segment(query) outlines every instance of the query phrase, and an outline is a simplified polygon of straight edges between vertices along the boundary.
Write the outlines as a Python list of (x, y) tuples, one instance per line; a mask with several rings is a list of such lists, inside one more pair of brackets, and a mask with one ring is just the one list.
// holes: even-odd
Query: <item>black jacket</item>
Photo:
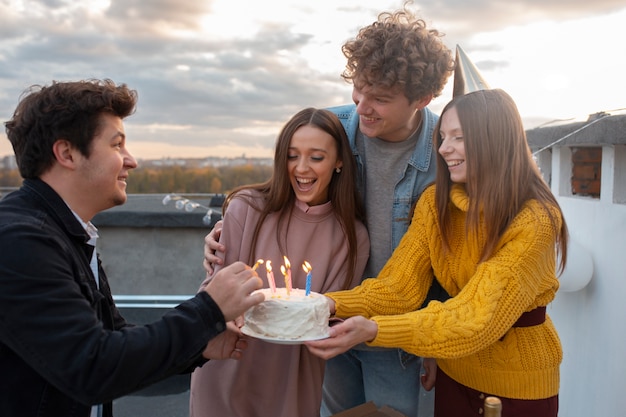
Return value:
[(101, 266), (99, 272), (100, 290), (96, 285), (89, 263), (91, 246), (87, 245), (88, 235), (58, 194), (41, 180), (25, 180), (23, 186), (0, 201), (0, 414), (4, 417), (88, 417), (91, 404), (104, 404), (105, 416), (112, 416), (111, 401), (174, 374), (186, 372), (205, 362), (201, 354), (207, 342), (225, 329), (224, 318), (219, 308), (204, 291), (164, 315), (162, 319), (150, 325), (134, 326), (127, 324), (115, 306), (106, 276)]

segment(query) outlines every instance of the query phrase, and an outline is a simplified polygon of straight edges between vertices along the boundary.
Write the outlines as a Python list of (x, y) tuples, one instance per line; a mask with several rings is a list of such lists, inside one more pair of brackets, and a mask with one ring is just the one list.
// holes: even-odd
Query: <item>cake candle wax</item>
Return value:
[(287, 293), (287, 295), (290, 295), (292, 288), (291, 272), (289, 259), (285, 256), (283, 256), (284, 260), (284, 265), (281, 265), (281, 272), (283, 273), (285, 280), (285, 286)]
[(271, 265), (271, 260), (267, 260), (266, 263), (266, 269), (268, 282), (270, 287), (271, 293), (273, 296), (276, 292), (276, 287), (275, 280)]
[(309, 296), (309, 295), (311, 291), (312, 269), (311, 265), (305, 260), (302, 266), (303, 269), (306, 274), (306, 279), (305, 296)]

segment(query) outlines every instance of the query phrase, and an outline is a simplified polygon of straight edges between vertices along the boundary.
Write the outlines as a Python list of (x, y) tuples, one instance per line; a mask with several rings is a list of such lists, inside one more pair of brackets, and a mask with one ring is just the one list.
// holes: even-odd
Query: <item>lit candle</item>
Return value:
[(306, 285), (305, 296), (309, 296), (311, 289), (312, 268), (310, 264), (305, 260), (302, 266), (303, 269), (306, 274)]
[(290, 264), (290, 263), (287, 257), (283, 255), (284, 261), (284, 265), (281, 265), (281, 272), (283, 273), (285, 280), (285, 286), (287, 294), (289, 296), (292, 289), (291, 273)]
[(262, 259), (258, 259), (255, 263), (252, 268), (252, 270), (253, 270), (257, 271), (256, 270), (259, 265), (259, 264), (263, 264), (264, 262), (264, 260)]
[(267, 277), (271, 291), (272, 295), (276, 293), (276, 288), (275, 279), (272, 270), (271, 264), (271, 260), (266, 260), (266, 265)]

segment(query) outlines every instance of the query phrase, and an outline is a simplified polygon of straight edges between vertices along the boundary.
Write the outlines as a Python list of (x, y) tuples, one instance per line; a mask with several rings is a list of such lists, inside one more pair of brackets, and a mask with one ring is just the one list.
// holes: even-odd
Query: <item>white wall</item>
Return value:
[(570, 232), (571, 239), (590, 253), (593, 264), (593, 274), (590, 283), (581, 290), (572, 292), (558, 291), (554, 301), (548, 308), (548, 313), (554, 322), (563, 344), (564, 358), (561, 370), (560, 417), (578, 417), (601, 416), (626, 417), (626, 204), (613, 202), (625, 180), (621, 157), (615, 158), (615, 148), (603, 147), (602, 190), (600, 199), (577, 197), (568, 197), (566, 190), (559, 190), (567, 181), (568, 166), (559, 165), (561, 160), (566, 165), (569, 158), (561, 158), (560, 149), (554, 149), (552, 179), (553, 192), (558, 195)]
[(149, 227), (140, 228), (118, 227), (99, 227), (98, 251), (100, 255), (114, 295), (192, 295), (196, 293), (206, 274), (202, 266), (204, 237), (208, 232), (206, 227), (190, 228), (171, 228)]

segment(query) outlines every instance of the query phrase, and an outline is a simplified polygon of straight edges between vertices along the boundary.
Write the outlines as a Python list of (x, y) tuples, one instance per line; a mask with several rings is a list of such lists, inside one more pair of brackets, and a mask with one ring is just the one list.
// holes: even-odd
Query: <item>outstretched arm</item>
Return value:
[(233, 322), (229, 322), (227, 325), (227, 330), (210, 340), (206, 348), (203, 352), (203, 357), (207, 359), (240, 359), (244, 350), (247, 348), (248, 344), (247, 340), (243, 338), (238, 326)]
[(378, 329), (377, 323), (362, 316), (356, 316), (347, 319), (341, 323), (332, 326), (329, 330), (329, 338), (321, 340), (308, 342), (305, 343), (310, 352), (317, 356), (327, 360), (347, 351), (353, 347), (361, 343), (373, 340), (376, 336)]
[(262, 287), (263, 283), (256, 273), (248, 266), (242, 262), (236, 262), (219, 270), (204, 289), (211, 297), (220, 308), (226, 322), (234, 320), (245, 312), (249, 308), (263, 301), (265, 296), (260, 293), (252, 294), (252, 292)]

